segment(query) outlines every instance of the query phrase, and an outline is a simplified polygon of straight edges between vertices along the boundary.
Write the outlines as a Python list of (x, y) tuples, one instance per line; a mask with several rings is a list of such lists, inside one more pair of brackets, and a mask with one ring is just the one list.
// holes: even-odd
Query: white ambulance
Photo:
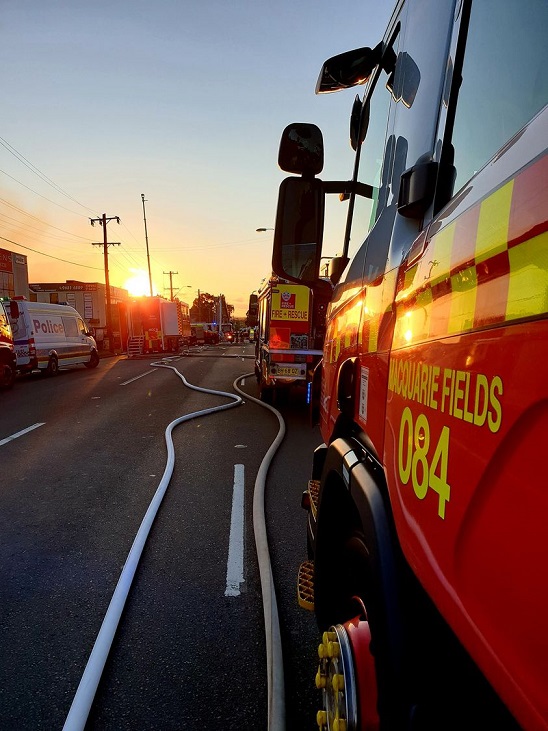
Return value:
[(83, 319), (75, 309), (68, 305), (33, 302), (17, 298), (10, 301), (9, 312), (13, 334), (18, 371), (22, 373), (38, 370), (48, 375), (56, 375), (60, 367), (71, 365), (82, 364), (89, 368), (95, 368), (100, 361), (96, 342)]

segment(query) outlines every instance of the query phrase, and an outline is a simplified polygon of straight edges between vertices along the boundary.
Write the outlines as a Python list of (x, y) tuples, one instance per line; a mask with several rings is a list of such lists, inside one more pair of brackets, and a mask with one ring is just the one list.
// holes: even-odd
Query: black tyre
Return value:
[(16, 372), (9, 363), (2, 363), (0, 366), (0, 390), (7, 390), (12, 388), (15, 382)]
[(97, 367), (99, 363), (100, 359), (98, 354), (96, 350), (93, 350), (91, 354), (90, 360), (86, 363), (85, 364), (86, 367), (91, 369)]
[(260, 386), (260, 400), (268, 404), (273, 404), (274, 390), (272, 387)]
[(58, 375), (59, 369), (58, 361), (57, 357), (53, 355), (54, 356), (50, 356), (47, 368), (43, 371), (47, 376), (52, 377)]

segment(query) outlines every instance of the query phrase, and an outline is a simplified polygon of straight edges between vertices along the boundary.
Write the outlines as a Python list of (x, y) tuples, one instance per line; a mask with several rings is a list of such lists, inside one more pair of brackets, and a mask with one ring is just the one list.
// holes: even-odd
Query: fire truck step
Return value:
[(312, 611), (314, 610), (314, 562), (309, 560), (302, 562), (299, 568), (298, 575), (297, 589), (298, 601), (299, 606), (307, 610)]
[(320, 480), (308, 480), (308, 491), (310, 502), (310, 506), (313, 516), (316, 517), (317, 513), (320, 484)]

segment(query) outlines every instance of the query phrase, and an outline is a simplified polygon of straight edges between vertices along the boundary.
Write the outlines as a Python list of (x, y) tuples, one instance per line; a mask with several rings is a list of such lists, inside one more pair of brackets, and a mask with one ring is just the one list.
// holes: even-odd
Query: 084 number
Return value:
[(419, 414), (414, 423), (411, 409), (407, 407), (403, 410), (400, 426), (398, 449), (398, 462), (399, 476), (402, 483), (406, 485), (411, 480), (415, 494), (421, 500), (425, 498), (429, 488), (438, 493), (438, 515), (444, 520), (446, 504), (450, 498), (450, 486), (447, 481), (449, 442), (450, 432), (449, 427), (444, 425), (430, 461), (429, 456), (431, 441), (430, 426), (428, 420), (424, 414)]

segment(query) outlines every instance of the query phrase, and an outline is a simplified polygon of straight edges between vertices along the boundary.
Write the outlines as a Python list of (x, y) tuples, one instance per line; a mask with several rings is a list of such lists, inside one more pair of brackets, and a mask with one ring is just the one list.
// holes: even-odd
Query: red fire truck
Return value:
[(300, 603), (314, 609), (322, 637), (316, 683), (324, 700), (316, 721), (322, 730), (522, 729), (539, 731), (548, 729), (548, 542), (546, 528), (548, 484), (545, 456), (548, 431), (548, 157), (547, 3), (527, 0), (399, 0), (384, 37), (371, 45), (330, 58), (321, 69), (317, 92), (331, 92), (365, 83), (364, 96), (355, 98), (349, 129), (356, 160), (349, 182), (322, 181), (323, 141), (319, 128), (308, 124), (291, 124), (282, 135), (279, 158), (281, 169), (293, 174), (280, 185), (272, 267), (278, 276), (325, 293), (325, 283), (319, 277), (326, 194), (337, 193), (349, 205), (340, 256), (329, 267), (334, 289), (327, 314), (318, 409), (323, 443), (316, 451), (303, 504), (308, 510), (308, 559), (299, 572)]
[(177, 300), (171, 301), (157, 296), (153, 297), (139, 297), (131, 301), (128, 306), (128, 330), (129, 338), (128, 349), (138, 344), (140, 353), (176, 352), (181, 344), (190, 344), (191, 334), (189, 308), (188, 304)]
[(305, 393), (305, 398), (309, 403), (314, 370), (322, 355), (323, 338), (325, 331), (325, 313), (328, 298), (320, 296), (314, 298), (312, 290), (306, 286), (287, 282), (273, 275), (260, 289), (258, 295), (258, 326), (255, 332), (255, 372), (259, 388), (261, 401), (272, 402), (275, 393), (293, 386), (301, 386)]

